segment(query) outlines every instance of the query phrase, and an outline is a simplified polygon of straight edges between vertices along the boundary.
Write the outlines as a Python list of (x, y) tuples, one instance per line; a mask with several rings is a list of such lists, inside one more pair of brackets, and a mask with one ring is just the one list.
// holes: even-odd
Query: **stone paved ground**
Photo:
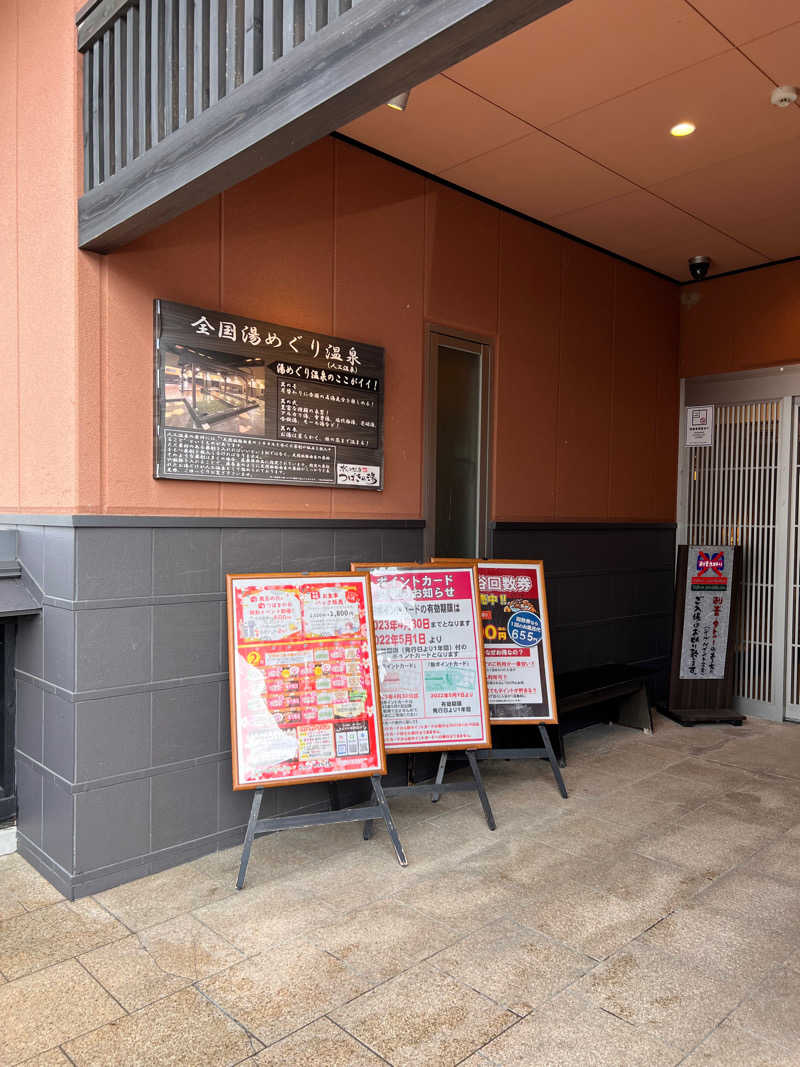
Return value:
[(617, 727), (595, 727), (568, 738), (570, 800), (561, 801), (545, 764), (501, 763), (483, 765), (499, 828), (489, 833), (474, 794), (449, 794), (435, 807), (423, 796), (392, 803), (410, 861), (405, 871), (396, 865), (384, 830), (366, 844), (353, 824), (271, 835), (256, 842), (245, 892), (233, 890), (239, 851), (229, 851), (69, 904), (16, 855), (0, 857), (0, 1064), (67, 1065), (323, 1065), (327, 1067), (528, 1065), (783, 1067), (800, 1064), (800, 727), (750, 720), (741, 728), (710, 726), (683, 729), (661, 718), (652, 737)]

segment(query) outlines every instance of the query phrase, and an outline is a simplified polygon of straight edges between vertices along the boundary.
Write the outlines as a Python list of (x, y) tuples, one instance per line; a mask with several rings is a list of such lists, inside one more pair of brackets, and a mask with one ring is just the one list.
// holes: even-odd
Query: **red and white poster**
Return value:
[(368, 577), (349, 573), (318, 575), (228, 575), (228, 609), (234, 789), (363, 776), (385, 773)]
[(371, 567), (372, 599), (386, 752), (487, 748), (491, 746), (485, 672), (482, 654), (476, 567), (464, 565), (451, 567)]
[(479, 561), (478, 568), (487, 681), (492, 722), (556, 722), (557, 718), (542, 562), (528, 561)]

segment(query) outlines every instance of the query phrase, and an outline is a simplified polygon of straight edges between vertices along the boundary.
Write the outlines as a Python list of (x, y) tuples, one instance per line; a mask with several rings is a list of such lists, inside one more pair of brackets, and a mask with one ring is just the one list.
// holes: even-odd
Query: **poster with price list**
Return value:
[(542, 561), (482, 560), (477, 562), (484, 648), (491, 719), (494, 724), (556, 723), (557, 715), (543, 565)]
[(491, 748), (488, 701), (478, 603), (478, 576), (474, 565), (432, 566), (353, 564), (354, 570), (369, 569), (372, 585), (372, 598), (385, 744), (387, 753)]
[(349, 573), (306, 574), (227, 575), (231, 718), (234, 790), (385, 774), (385, 760), (368, 576)]

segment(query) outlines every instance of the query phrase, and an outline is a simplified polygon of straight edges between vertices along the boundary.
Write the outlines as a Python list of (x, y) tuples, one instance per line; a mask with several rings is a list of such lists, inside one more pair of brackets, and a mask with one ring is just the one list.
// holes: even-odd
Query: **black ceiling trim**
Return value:
[(421, 176), (440, 185), (447, 187), (518, 218), (563, 237), (575, 243), (592, 249), (676, 285), (684, 284), (672, 277), (622, 255), (549, 224), (499, 202), (468, 189), (346, 135), (336, 131), (330, 135), (336, 139), (376, 156)]

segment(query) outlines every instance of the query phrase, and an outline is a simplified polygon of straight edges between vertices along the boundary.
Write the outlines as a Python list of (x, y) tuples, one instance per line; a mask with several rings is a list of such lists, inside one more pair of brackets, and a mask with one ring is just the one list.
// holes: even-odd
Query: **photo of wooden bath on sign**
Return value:
[(353, 563), (353, 569), (371, 571), (373, 612), (386, 752), (393, 753), (478, 749), (491, 747), (488, 701), (478, 601), (478, 576), (474, 565), (439, 566), (391, 565)]
[(386, 773), (368, 576), (349, 573), (305, 574), (227, 575), (231, 721), (234, 790), (368, 776)]

